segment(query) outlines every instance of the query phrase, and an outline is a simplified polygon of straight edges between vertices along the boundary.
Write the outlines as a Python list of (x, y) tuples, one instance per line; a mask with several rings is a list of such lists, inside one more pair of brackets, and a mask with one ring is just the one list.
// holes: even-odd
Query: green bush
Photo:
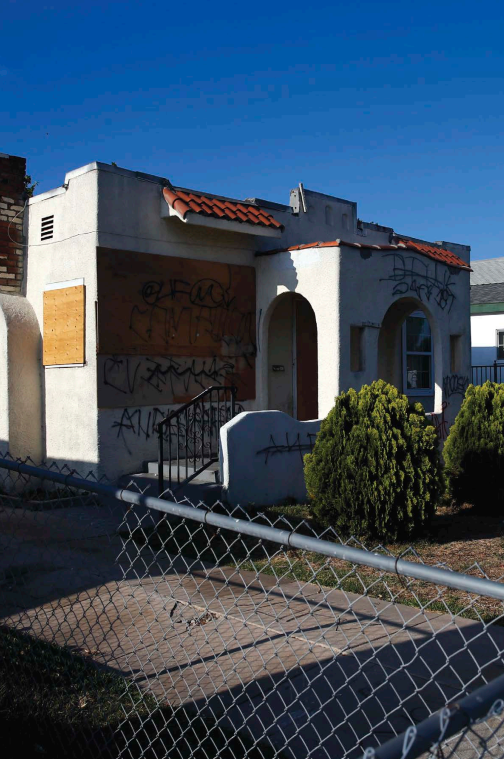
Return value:
[(429, 423), (420, 404), (410, 405), (408, 399), (392, 386), (380, 380), (362, 387), (360, 391), (350, 390), (336, 398), (335, 406), (323, 422), (312, 453), (305, 457), (305, 478), (309, 495), (312, 500), (317, 518), (341, 532), (348, 534), (366, 535), (385, 540), (408, 538), (420, 533), (433, 516), (442, 487), (442, 472), (438, 447), (438, 439), (434, 429)]
[(469, 385), (459, 413), (451, 429), (443, 451), (450, 493), (457, 501), (472, 503), (485, 514), (502, 514), (504, 503), (504, 385), (487, 381), (483, 386)]

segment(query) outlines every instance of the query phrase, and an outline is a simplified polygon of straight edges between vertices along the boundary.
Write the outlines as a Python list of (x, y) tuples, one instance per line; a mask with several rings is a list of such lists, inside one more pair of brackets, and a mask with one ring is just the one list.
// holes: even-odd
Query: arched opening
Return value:
[(420, 301), (412, 298), (406, 298), (398, 300), (388, 309), (381, 326), (378, 343), (378, 376), (396, 387), (410, 398), (411, 402), (421, 402), (427, 412), (437, 411), (441, 401), (441, 393), (442, 381), (438, 375), (442, 370), (440, 336), (431, 314)]
[(302, 296), (292, 293), (286, 293), (278, 297), (271, 314), (268, 331), (268, 408), (282, 411), (300, 420), (316, 419), (318, 415), (318, 375), (317, 330), (315, 315), (310, 303)]

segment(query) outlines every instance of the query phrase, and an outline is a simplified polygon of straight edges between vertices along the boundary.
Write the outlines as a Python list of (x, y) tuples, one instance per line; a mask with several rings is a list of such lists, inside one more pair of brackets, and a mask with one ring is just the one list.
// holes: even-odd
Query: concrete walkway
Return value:
[(272, 577), (153, 552), (115, 534), (123, 518), (123, 507), (101, 508), (92, 505), (48, 512), (0, 511), (0, 622), (88, 655), (175, 707), (189, 705), (222, 718), (222, 723), (246, 730), (253, 739), (266, 734), (271, 742), (296, 757), (359, 756), (365, 746), (381, 743), (465, 692), (503, 673), (504, 630), (459, 618), (329, 589), (323, 593), (316, 585), (279, 581)]

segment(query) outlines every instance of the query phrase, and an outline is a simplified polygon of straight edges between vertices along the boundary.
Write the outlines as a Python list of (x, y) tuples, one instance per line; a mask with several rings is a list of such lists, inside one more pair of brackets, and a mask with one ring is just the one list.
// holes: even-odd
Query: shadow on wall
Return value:
[(473, 366), (490, 365), (494, 363), (497, 359), (497, 349), (495, 345), (491, 346), (480, 346), (471, 348), (471, 362)]

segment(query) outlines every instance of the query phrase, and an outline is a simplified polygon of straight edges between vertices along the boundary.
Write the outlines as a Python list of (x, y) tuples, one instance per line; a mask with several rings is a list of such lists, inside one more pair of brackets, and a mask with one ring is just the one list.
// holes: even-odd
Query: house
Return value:
[(470, 278), (471, 286), (471, 339), (472, 381), (478, 385), (488, 379), (500, 382), (504, 381), (504, 257), (473, 262)]
[(81, 469), (83, 464), (112, 477), (135, 471), (157, 455), (155, 427), (168, 410), (186, 402), (210, 385), (236, 385), (240, 410), (278, 409), (300, 420), (325, 417), (339, 393), (383, 377), (430, 411), (442, 439), (457, 413), (470, 372), (469, 277), (470, 247), (446, 242), (425, 242), (383, 226), (358, 220), (356, 202), (296, 187), (285, 205), (257, 198), (240, 200), (178, 186), (168, 179), (95, 162), (67, 173), (61, 186), (29, 199), (25, 205), (9, 184), (22, 159), (8, 156), (0, 159), (4, 182), (3, 241), (6, 265), (0, 268), (0, 344), (4, 359), (0, 384), (1, 425), (0, 447), (9, 445), (14, 454), (65, 461)]

